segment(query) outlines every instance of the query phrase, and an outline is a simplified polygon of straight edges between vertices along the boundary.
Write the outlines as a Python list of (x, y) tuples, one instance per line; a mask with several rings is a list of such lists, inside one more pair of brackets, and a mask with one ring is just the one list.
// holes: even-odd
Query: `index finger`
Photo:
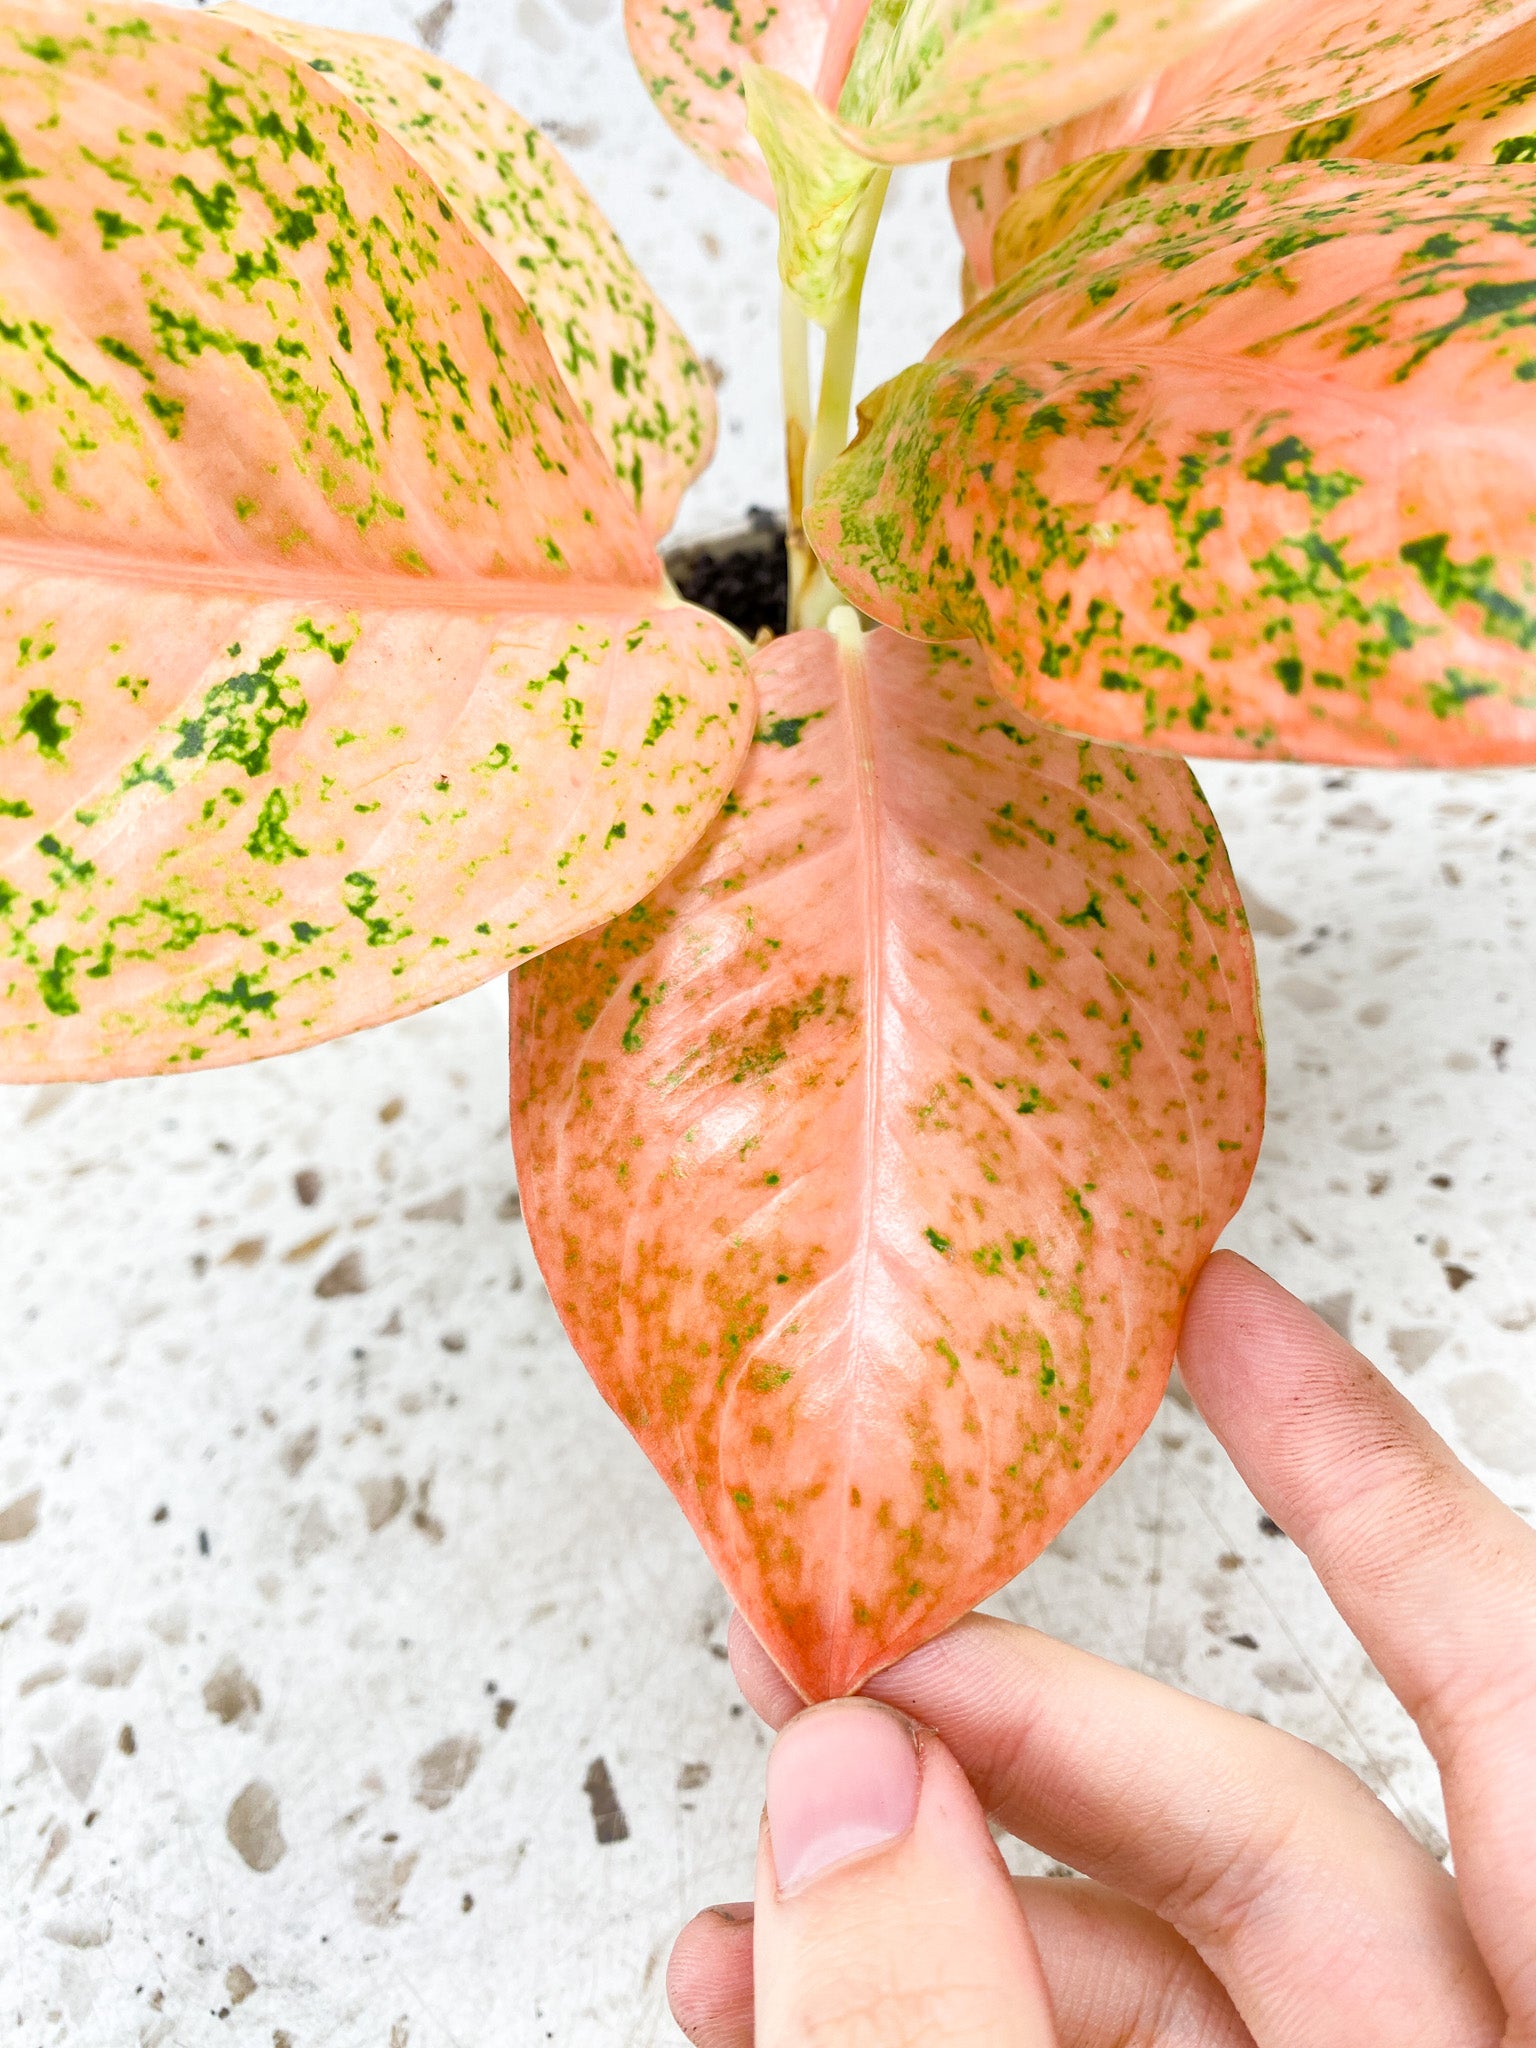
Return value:
[(1206, 1264), (1187, 1309), (1179, 1346), (1181, 1369), (1191, 1395), (1261, 1504), (1308, 1556), (1337, 1608), (1420, 1729), (1441, 1770), (1458, 1882), (1467, 1919), (1521, 2040), (1536, 2033), (1536, 1614), (1536, 1535), (1463, 1467), (1430, 1426), (1368, 1361), (1278, 1285), (1236, 1255), (1220, 1252)]

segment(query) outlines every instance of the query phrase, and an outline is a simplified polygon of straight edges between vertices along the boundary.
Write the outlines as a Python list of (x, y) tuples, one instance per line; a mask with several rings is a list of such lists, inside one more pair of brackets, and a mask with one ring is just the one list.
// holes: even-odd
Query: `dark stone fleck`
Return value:
[(360, 1294), (368, 1289), (360, 1253), (354, 1250), (346, 1253), (322, 1274), (315, 1284), (314, 1294), (321, 1299), (330, 1299), (345, 1295)]
[(606, 1761), (600, 1756), (590, 1764), (582, 1785), (589, 1802), (596, 1841), (603, 1846), (625, 1841), (629, 1836), (629, 1826), (615, 1791)]

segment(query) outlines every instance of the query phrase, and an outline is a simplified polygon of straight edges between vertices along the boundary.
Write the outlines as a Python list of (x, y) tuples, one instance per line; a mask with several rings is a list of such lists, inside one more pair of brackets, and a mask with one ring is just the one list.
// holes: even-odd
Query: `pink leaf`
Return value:
[(15, 6), (0, 76), (0, 361), (9, 389), (0, 512), (0, 1074), (9, 1079), (147, 1071), (269, 1054), (405, 1013), (479, 982), (643, 895), (691, 845), (728, 787), (751, 724), (750, 679), (725, 630), (672, 602), (654, 551), (506, 277), (406, 153), (313, 70), (231, 22), (182, 11)]
[(668, 531), (685, 488), (708, 462), (716, 438), (714, 398), (700, 361), (639, 274), (589, 195), (542, 134), (477, 82), (435, 56), (390, 39), (295, 23), (234, 3), (219, 11), (322, 70), (332, 85), (380, 122), (418, 163), (513, 282), (545, 334), (555, 362), (651, 537)]
[[(625, 0), (625, 22), (632, 56), (659, 110), (676, 133), (711, 167), (767, 206), (775, 204), (773, 186), (762, 151), (748, 129), (742, 74), (747, 63), (765, 64), (810, 88), (817, 83), (837, 0), (760, 0), (758, 5), (724, 7), (705, 0)], [(861, 0), (854, 17), (860, 18), (867, 0)]]
[[(1527, 82), (1536, 66), (1530, 30), (1536, 0), (1400, 0), (1384, 9), (1375, 0), (1295, 0), (1246, 13), (1219, 37), (1133, 90), (1011, 146), (952, 165), (950, 201), (965, 249), (971, 293), (985, 293), (1006, 273), (993, 270), (993, 232), (1003, 213), (1019, 195), (1104, 152), (1132, 151), (1122, 176), (1127, 195), (1143, 185), (1261, 170), (1270, 164), (1338, 156), (1495, 162), (1499, 145), (1521, 128)], [(1058, 233), (1076, 224), (1090, 189), (1098, 206), (1108, 202), (1111, 177), (1101, 170), (1068, 190), (1072, 210), (1058, 215)]]
[(976, 656), (874, 634), (858, 652), (802, 632), (757, 655), (758, 739), (731, 800), (687, 863), (628, 915), (531, 963), (513, 978), (513, 1129), (526, 1214), (541, 1268), (582, 1361), (663, 1475), (752, 1627), (806, 1697), (839, 1695), (941, 1628), (1026, 1565), (1123, 1458), (1158, 1405), (1189, 1283), (1247, 1186), (1261, 1133), (1262, 1057), (1247, 927), (1214, 822), (1183, 763), (1074, 741), (1022, 720), (990, 692)]
[(830, 575), (862, 609), (919, 637), (982, 639), (995, 677), (1031, 715), (1111, 740), (1204, 753), (1449, 766), (1536, 760), (1536, 607), (1527, 540), (1535, 512), (1536, 352), (1529, 323), (1536, 298), (1536, 174), (1525, 168), (1306, 163), (1142, 193), (1092, 217), (976, 305), (929, 355), (866, 401), (860, 440), (826, 473), (805, 525)]
[(1257, 0), (1126, 0), (1111, 8), (1062, 7), (1057, 0), (1009, 0), (983, 7), (956, 7), (951, 0), (907, 0), (907, 4), (871, 7), (868, 0), (790, 0), (754, 8), (721, 7), (712, 0), (625, 0), (631, 52), (658, 108), (680, 137), (732, 181), (770, 205), (774, 195), (761, 151), (747, 128), (742, 75), (753, 64), (777, 71), (809, 91), (826, 114), (829, 136), (874, 164), (934, 160), (1004, 142), (1066, 120), (1138, 85), (1170, 62), (1229, 30), (1235, 18), (1257, 10)]

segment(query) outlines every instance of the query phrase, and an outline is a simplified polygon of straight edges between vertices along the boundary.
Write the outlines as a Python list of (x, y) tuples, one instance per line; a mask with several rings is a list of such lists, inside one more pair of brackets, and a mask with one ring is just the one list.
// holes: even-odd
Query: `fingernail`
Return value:
[(916, 1817), (921, 1779), (919, 1756), (911, 1725), (895, 1713), (868, 1700), (847, 1700), (819, 1706), (797, 1715), (779, 1736), (768, 1761), (766, 1805), (774, 1865), (781, 1893), (802, 1889), (830, 1867), (898, 1840), (910, 1830)]
[(754, 1901), (730, 1902), (713, 1905), (708, 1911), (731, 1925), (753, 1922), (755, 1911)]

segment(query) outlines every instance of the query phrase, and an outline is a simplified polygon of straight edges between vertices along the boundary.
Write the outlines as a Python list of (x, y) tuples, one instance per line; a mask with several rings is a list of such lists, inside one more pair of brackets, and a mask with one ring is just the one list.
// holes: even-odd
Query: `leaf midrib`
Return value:
[(231, 596), (250, 594), (283, 600), (319, 596), (364, 608), (515, 612), (565, 616), (581, 613), (628, 613), (638, 608), (687, 608), (661, 577), (655, 585), (586, 579), (391, 574), (332, 570), (324, 564), (288, 566), (243, 562), (235, 558), (196, 560), (78, 544), (30, 541), (20, 536), (0, 534), (0, 568), (13, 565), (32, 575), (54, 575)]

